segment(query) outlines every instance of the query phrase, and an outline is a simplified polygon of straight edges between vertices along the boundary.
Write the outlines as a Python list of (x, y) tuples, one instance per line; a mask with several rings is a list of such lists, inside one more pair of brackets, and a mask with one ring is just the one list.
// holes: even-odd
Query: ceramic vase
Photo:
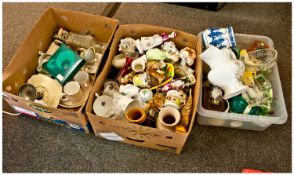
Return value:
[(230, 26), (229, 26), (225, 28), (209, 28), (205, 30), (202, 34), (202, 37), (204, 45), (207, 48), (214, 46), (220, 48), (228, 48), (236, 46), (236, 42), (235, 40), (233, 28)]
[(173, 107), (164, 107), (159, 113), (156, 124), (156, 127), (161, 130), (169, 131), (174, 132), (175, 130), (176, 125), (180, 122), (180, 117), (181, 119), (180, 112), (178, 110)]
[(145, 112), (144, 108), (134, 107), (129, 109), (128, 109), (125, 114), (126, 119), (130, 122), (132, 123), (141, 124), (145, 121), (147, 117)]

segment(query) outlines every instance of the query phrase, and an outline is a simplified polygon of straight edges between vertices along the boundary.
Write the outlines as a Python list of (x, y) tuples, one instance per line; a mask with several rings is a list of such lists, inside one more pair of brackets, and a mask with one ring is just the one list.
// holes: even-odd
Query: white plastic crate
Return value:
[[(229, 113), (221, 112), (210, 110), (203, 108), (202, 103), (202, 86), (201, 89), (198, 106), (198, 113), (197, 120), (199, 124), (204, 125), (227, 127), (239, 129), (244, 129), (262, 131), (269, 127), (270, 125), (275, 124), (284, 124), (287, 120), (288, 115), (286, 109), (285, 103), (282, 90), (277, 64), (274, 64), (273, 71), (269, 78), (271, 81), (273, 89), (273, 97), (274, 95), (273, 104), (273, 108), (274, 114), (270, 116), (262, 116), (248, 115), (233, 113)], [(269, 37), (263, 36), (253, 35), (239, 34), (235, 34), (236, 44), (237, 42), (237, 47), (241, 48), (241, 49), (245, 48), (249, 48), (252, 43), (256, 40), (260, 40), (269, 45), (269, 47), (274, 48), (273, 41)], [(202, 32), (197, 36), (201, 37)]]

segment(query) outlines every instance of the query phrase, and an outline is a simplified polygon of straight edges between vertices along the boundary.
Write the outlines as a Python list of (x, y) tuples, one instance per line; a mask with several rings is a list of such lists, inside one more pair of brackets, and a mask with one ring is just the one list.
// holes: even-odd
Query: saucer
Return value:
[(48, 106), (53, 108), (57, 108), (58, 105), (61, 98), (62, 92), (62, 87), (58, 81), (47, 76), (42, 74), (35, 74), (37, 75), (33, 75), (28, 81), (28, 83), (33, 85), (36, 89), (36, 91), (42, 93), (43, 95), (42, 101)]
[(81, 98), (77, 101), (60, 101), (59, 106), (66, 108), (74, 108), (82, 106), (87, 100), (88, 97), (90, 93), (90, 91), (92, 87), (92, 86), (89, 82), (89, 86), (86, 88), (88, 89), (82, 90), (82, 98)]
[(112, 97), (106, 95), (102, 95), (97, 97), (93, 104), (93, 109), (94, 113), (98, 116), (109, 118), (113, 113), (112, 107), (113, 109), (113, 102), (114, 104)]

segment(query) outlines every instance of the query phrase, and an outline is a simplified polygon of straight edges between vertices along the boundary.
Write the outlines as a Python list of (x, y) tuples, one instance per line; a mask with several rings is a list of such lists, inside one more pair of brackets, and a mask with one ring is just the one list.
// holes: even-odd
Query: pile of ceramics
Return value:
[(241, 48), (241, 50), (237, 47), (232, 26), (225, 28), (209, 28), (202, 33), (203, 43), (205, 48), (200, 57), (203, 61), (209, 65), (210, 69), (207, 76), (207, 81), (204, 77), (203, 90), (203, 107), (210, 110), (214, 110), (224, 112), (230, 112), (242, 114), (257, 115), (261, 115), (265, 116), (273, 113), (272, 108), (273, 96), (272, 85), (268, 78), (277, 59), (277, 51), (261, 41), (255, 41), (250, 48)]
[(85, 35), (66, 31), (62, 28), (60, 28), (54, 37), (52, 42), (46, 52), (39, 51), (37, 71), (38, 73), (31, 76), (25, 84), (21, 85), (18, 91), (18, 95), (26, 99), (49, 107), (56, 108), (59, 106), (66, 108), (74, 108), (82, 106), (86, 101), (89, 93), (101, 60), (102, 53), (107, 44), (96, 41), (94, 37), (90, 35)]
[(196, 59), (196, 52), (194, 49), (187, 47), (179, 49), (172, 40), (176, 37), (176, 32), (169, 33), (171, 34), (164, 33), (146, 37), (142, 37), (138, 39), (128, 37), (121, 39), (118, 50), (119, 52), (112, 60), (112, 68), (104, 85), (103, 91), (96, 94), (97, 97), (93, 105), (93, 110), (97, 116), (106, 117), (160, 129), (165, 131), (178, 132), (187, 132), (192, 110), (192, 88), (196, 81), (194, 74), (195, 70), (191, 68), (194, 64)]

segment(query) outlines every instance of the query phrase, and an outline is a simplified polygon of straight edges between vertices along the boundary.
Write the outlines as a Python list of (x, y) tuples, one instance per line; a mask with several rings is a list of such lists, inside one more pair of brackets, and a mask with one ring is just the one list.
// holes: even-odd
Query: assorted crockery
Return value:
[(18, 95), (24, 98), (56, 109), (59, 106), (66, 108), (74, 108), (82, 106), (86, 101), (90, 92), (96, 74), (101, 60), (102, 52), (105, 51), (106, 45), (107, 44), (96, 41), (94, 37), (90, 35), (84, 35), (70, 32), (60, 28), (58, 32), (54, 37), (46, 52), (39, 51), (37, 71), (39, 74), (32, 75), (27, 82), (27, 83), (21, 86), (18, 91)]
[[(194, 74), (195, 70), (191, 67), (194, 65), (196, 57), (196, 51), (192, 48), (187, 47), (183, 48), (177, 48), (176, 44), (171, 39), (176, 38), (176, 32), (156, 34), (152, 36), (146, 36), (136, 39), (130, 37), (122, 38), (118, 47), (118, 53), (112, 60), (112, 72), (118, 72), (115, 80), (111, 79), (107, 80), (104, 85), (103, 93), (113, 100), (112, 117), (106, 114), (96, 113), (97, 107), (93, 105), (94, 112), (98, 115), (104, 117), (110, 117), (117, 120), (122, 120), (133, 123), (151, 127), (156, 127), (162, 130), (172, 132), (187, 132), (192, 109), (192, 88), (196, 81)], [(115, 75), (111, 75), (113, 78)]]
[[(207, 76), (208, 81), (215, 87), (207, 86), (203, 86), (203, 104), (207, 109), (219, 111), (253, 115), (261, 115), (265, 116), (272, 112), (273, 92), (271, 83), (267, 77), (271, 72), (273, 67), (277, 60), (277, 51), (260, 41), (255, 41), (248, 50), (244, 48), (239, 49), (235, 40), (232, 26), (225, 28), (209, 28), (203, 32), (202, 36), (204, 43), (204, 52), (199, 56), (211, 69)], [(180, 74), (184, 74), (182, 70), (179, 70)]]

